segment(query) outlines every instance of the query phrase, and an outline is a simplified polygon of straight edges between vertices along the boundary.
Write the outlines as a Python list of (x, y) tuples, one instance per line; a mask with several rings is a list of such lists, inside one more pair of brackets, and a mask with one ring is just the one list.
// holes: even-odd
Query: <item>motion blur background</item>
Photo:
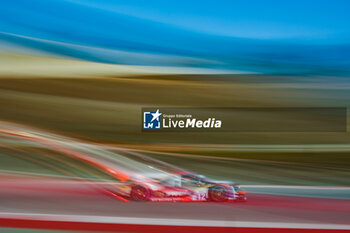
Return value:
[[(290, 133), (286, 132), (232, 133), (142, 133), (140, 129), (140, 107), (343, 107), (347, 107), (350, 99), (350, 52), (349, 1), (295, 1), (282, 3), (278, 1), (178, 1), (174, 2), (154, 1), (115, 1), (43, 0), (25, 1), (1, 1), (0, 14), (0, 118), (93, 141), (122, 145), (132, 148), (193, 153), (270, 160), (334, 164), (349, 167), (348, 152), (350, 134), (342, 132)], [(328, 150), (336, 151), (333, 153), (322, 153)], [(272, 145), (262, 150), (263, 145)], [(288, 145), (293, 145), (292, 152)]]
[[(146, 1), (90, 0), (12, 0), (0, 2), (0, 116), (2, 128), (14, 122), (16, 131), (29, 132), (27, 127), (88, 142), (142, 151), (155, 158), (213, 177), (234, 180), (243, 184), (259, 185), (264, 184), (350, 186), (349, 136), (348, 132), (269, 132), (145, 133), (141, 131), (141, 107), (348, 107), (350, 98), (350, 2), (346, 0), (244, 1), (219, 0), (215, 1), (172, 1), (150, 0)], [(47, 158), (40, 157), (43, 151), (34, 152), (22, 145), (2, 137), (0, 170), (10, 172), (58, 175), (52, 169), (10, 156), (19, 148), (30, 156), (47, 159), (49, 164), (58, 164)], [(345, 193), (308, 192), (304, 195), (350, 197)], [(71, 167), (62, 165), (61, 169), (72, 171)]]

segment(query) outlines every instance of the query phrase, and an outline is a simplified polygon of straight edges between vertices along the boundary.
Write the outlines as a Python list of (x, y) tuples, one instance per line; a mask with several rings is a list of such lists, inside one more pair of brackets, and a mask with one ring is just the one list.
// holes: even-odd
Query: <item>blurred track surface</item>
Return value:
[(0, 212), (9, 213), (59, 214), (78, 215), (107, 216), (130, 217), (153, 218), (194, 219), (236, 221), (282, 222), (293, 223), (312, 223), (347, 224), (350, 217), (350, 201), (345, 199), (315, 198), (257, 194), (249, 194), (249, 201), (245, 203), (155, 203), (131, 202), (125, 203), (113, 197), (106, 195), (88, 184), (77, 181), (47, 178), (48, 179), (36, 179), (20, 176), (6, 175), (2, 175), (0, 182), (1, 189), (0, 194), (1, 201)]

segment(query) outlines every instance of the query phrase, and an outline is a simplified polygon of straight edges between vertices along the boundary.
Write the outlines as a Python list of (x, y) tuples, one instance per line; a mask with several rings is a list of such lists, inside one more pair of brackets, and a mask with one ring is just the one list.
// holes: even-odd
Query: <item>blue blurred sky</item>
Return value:
[(350, 2), (346, 0), (334, 1), (329, 1), (321, 0), (317, 1), (303, 0), (286, 1), (276, 0), (223, 0), (215, 1), (185, 0), (171, 1), (157, 0), (145, 1), (135, 0), (123, 1), (107, 0), (103, 1), (89, 0), (74, 0), (76, 2), (106, 10), (164, 23), (191, 30), (209, 34), (248, 38), (287, 39), (297, 39), (306, 40), (311, 39), (333, 41), (344, 41), (350, 38), (350, 32), (349, 28), (350, 16), (349, 12)]
[(350, 0), (321, 0), (317, 1), (307, 0), (284, 1), (270, 0), (231, 1), (227, 0), (205, 1), (191, 0), (168, 1), (152, 0), (145, 1), (135, 0), (122, 1), (114, 0), (30, 0), (5, 0), (0, 2), (0, 46), (10, 49), (28, 48), (74, 58), (102, 62), (122, 64), (189, 67), (200, 67), (217, 69), (251, 71), (263, 73), (347, 73), (350, 69), (350, 13)]

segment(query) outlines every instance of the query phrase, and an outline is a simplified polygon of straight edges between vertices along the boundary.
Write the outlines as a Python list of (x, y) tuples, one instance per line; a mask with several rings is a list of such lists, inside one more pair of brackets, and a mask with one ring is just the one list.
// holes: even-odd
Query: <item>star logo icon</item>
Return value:
[(160, 117), (162, 113), (159, 112), (159, 110), (158, 108), (156, 112), (151, 114), (152, 115), (152, 119), (151, 122), (153, 122), (154, 120), (161, 121), (159, 119), (159, 115)]
[(144, 111), (143, 109), (143, 129), (160, 129), (161, 127), (161, 116), (162, 114), (158, 108), (156, 111)]

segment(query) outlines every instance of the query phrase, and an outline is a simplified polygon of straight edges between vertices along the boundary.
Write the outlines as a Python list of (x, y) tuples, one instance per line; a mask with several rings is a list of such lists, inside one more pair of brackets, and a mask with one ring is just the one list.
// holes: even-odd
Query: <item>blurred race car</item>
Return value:
[(138, 201), (152, 201), (156, 202), (169, 201), (188, 201), (211, 201), (216, 202), (243, 201), (247, 201), (246, 192), (240, 188), (237, 184), (229, 181), (221, 181), (210, 179), (202, 175), (187, 171), (175, 166), (146, 155), (142, 153), (138, 153), (126, 150), (118, 150), (118, 153), (114, 153), (109, 156), (108, 152), (100, 153), (100, 158), (95, 155), (94, 159), (98, 158), (98, 161), (90, 162), (93, 165), (106, 173), (112, 177), (112, 182), (102, 183), (98, 184), (118, 197)]
[(238, 185), (228, 181), (221, 181), (213, 180), (201, 175), (189, 172), (181, 171), (161, 178), (154, 179), (138, 175), (136, 179), (134, 178), (124, 182), (120, 183), (119, 182), (114, 185), (113, 192), (126, 198), (137, 201), (167, 202), (168, 201), (175, 202), (179, 201), (186, 202), (211, 201), (216, 202), (247, 201), (246, 192), (239, 187)]
[(92, 186), (100, 191), (123, 200), (129, 199), (137, 201), (210, 201), (218, 202), (235, 201), (247, 201), (246, 192), (233, 182), (213, 180), (201, 175), (186, 171), (173, 165), (152, 157), (149, 152), (142, 151), (142, 153), (131, 150), (106, 146), (90, 144), (76, 141), (70, 138), (54, 136), (53, 134), (45, 134), (31, 130), (27, 131), (8, 129), (2, 130), (2, 133), (14, 137), (24, 138), (40, 145), (48, 148), (53, 151), (61, 153), (66, 157), (71, 159), (71, 162), (82, 170), (90, 172), (89, 179), (77, 176), (73, 174), (72, 176)]

